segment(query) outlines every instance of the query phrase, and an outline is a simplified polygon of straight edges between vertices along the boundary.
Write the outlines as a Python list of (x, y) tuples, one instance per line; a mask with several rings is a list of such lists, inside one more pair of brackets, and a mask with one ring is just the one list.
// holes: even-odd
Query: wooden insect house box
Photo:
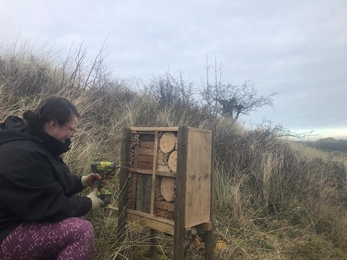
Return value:
[(183, 126), (181, 127), (133, 127), (124, 130), (121, 156), (122, 166), (120, 174), (120, 186), (124, 187), (120, 200), (118, 212), (119, 216), (119, 226), (125, 228), (124, 221), (135, 221), (152, 229), (174, 235), (175, 251), (183, 249), (183, 242), (187, 231), (194, 226), (212, 232), (212, 189), (213, 148), (212, 132), (208, 130)]

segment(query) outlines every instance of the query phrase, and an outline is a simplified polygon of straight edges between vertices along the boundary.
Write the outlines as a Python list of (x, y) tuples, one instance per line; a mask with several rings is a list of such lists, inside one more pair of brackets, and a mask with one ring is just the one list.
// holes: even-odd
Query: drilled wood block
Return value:
[(157, 168), (158, 171), (165, 172), (170, 172), (170, 167), (169, 169), (168, 165), (158, 165)]
[(131, 209), (135, 209), (136, 205), (136, 201), (137, 185), (136, 187), (137, 181), (137, 173), (131, 173), (131, 186), (129, 190), (130, 190), (130, 197), (129, 208)]
[(177, 166), (177, 151), (174, 151), (170, 153), (168, 161), (168, 165), (171, 171), (176, 172)]
[(170, 132), (167, 132), (163, 134), (160, 139), (159, 144), (160, 149), (163, 153), (167, 153), (171, 152), (174, 148), (176, 143), (176, 137), (174, 133)]
[(146, 175), (142, 174), (138, 174), (137, 179), (137, 183), (136, 202), (136, 210), (143, 212), (148, 213), (150, 212), (151, 190), (151, 176)]
[(140, 148), (139, 146), (139, 149), (138, 154), (141, 155), (148, 155), (153, 156), (154, 154), (154, 149), (150, 148)]
[(137, 162), (137, 167), (135, 168), (146, 169), (152, 169), (153, 167), (153, 163), (149, 162)]
[(169, 211), (158, 209), (156, 209), (156, 216), (159, 217), (171, 220), (174, 220), (174, 213)]
[(172, 212), (174, 212), (174, 203), (165, 201), (157, 201), (156, 203), (156, 207), (160, 209)]
[(170, 202), (174, 200), (175, 196), (175, 179), (173, 178), (167, 177), (163, 177), (161, 178), (160, 189), (161, 195), (163, 196), (166, 201)]
[(150, 141), (141, 141), (139, 145), (140, 148), (149, 149), (153, 149), (154, 147), (154, 142)]
[(139, 155), (138, 158), (138, 162), (145, 162), (153, 164), (153, 156), (151, 155)]

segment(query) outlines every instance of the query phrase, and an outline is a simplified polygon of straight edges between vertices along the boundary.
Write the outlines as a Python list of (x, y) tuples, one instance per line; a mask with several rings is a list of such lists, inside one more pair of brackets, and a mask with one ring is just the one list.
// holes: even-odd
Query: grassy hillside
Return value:
[(325, 138), (314, 141), (303, 142), (303, 144), (307, 145), (307, 146), (315, 148), (321, 150), (331, 152), (335, 152), (335, 151), (347, 153), (347, 140), (341, 139), (337, 140), (331, 137), (329, 138)]
[[(103, 63), (103, 59), (99, 57), (89, 65), (84, 59), (83, 50), (79, 49), (63, 60), (51, 50), (30, 48), (26, 46), (13, 45), (9, 49), (0, 45), (0, 120), (3, 121), (10, 114), (21, 116), (25, 110), (34, 108), (38, 102), (48, 95), (57, 94), (66, 96), (76, 104), (82, 115), (77, 134), (73, 141), (72, 148), (64, 157), (72, 172), (79, 175), (88, 174), (91, 161), (106, 160), (118, 162), (122, 129), (129, 126), (176, 126), (185, 125), (213, 130), (215, 137), (215, 146), (216, 154), (214, 167), (215, 185), (214, 203), (215, 219), (215, 240), (225, 244), (220, 251), (216, 246), (216, 259), (321, 259), (347, 259), (347, 241), (346, 168), (347, 158), (345, 153), (330, 153), (278, 138), (276, 129), (260, 128), (250, 131), (244, 129), (229, 119), (213, 115), (190, 96), (191, 85), (181, 82), (177, 82), (166, 76), (157, 76), (166, 87), (164, 95), (162, 86), (153, 81), (145, 85), (132, 86), (120, 79), (113, 78)], [(134, 223), (129, 226), (131, 231), (125, 243), (118, 243), (116, 233), (117, 219), (108, 217), (101, 211), (91, 213), (86, 216), (94, 225), (96, 232), (96, 241), (93, 259), (114, 259), (121, 249), (128, 249), (125, 259), (149, 259), (148, 254), (149, 233), (147, 229)], [(170, 259), (172, 255), (173, 238), (164, 234), (158, 233), (158, 259)], [(203, 247), (197, 242), (198, 234), (186, 241), (186, 259), (204, 259)], [(118, 184), (116, 179), (107, 183), (114, 196), (113, 205), (117, 207)], [(145, 91), (137, 91), (140, 86)], [(183, 99), (182, 91), (187, 94)]]

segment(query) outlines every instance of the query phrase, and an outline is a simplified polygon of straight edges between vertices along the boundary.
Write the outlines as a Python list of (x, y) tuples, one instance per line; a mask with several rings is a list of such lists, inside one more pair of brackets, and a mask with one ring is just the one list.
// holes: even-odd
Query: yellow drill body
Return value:
[(98, 196), (99, 197), (106, 203), (104, 204), (108, 204), (110, 203), (111, 195), (108, 191), (101, 191), (101, 188), (102, 180), (105, 179), (107, 175), (113, 175), (115, 174), (115, 170), (118, 168), (115, 163), (103, 161), (104, 162), (94, 162), (91, 164), (91, 168), (92, 172), (97, 173), (103, 178), (100, 180), (95, 180), (93, 186), (94, 190), (97, 192)]
[(115, 163), (111, 162), (93, 162), (91, 166), (92, 171), (101, 175), (104, 175), (112, 173), (115, 171), (117, 167)]

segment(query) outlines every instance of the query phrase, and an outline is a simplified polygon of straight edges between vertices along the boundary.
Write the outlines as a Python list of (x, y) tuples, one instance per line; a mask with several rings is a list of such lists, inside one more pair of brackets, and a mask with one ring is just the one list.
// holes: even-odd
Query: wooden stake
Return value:
[(209, 231), (205, 231), (205, 260), (209, 260), (214, 259), (214, 248), (213, 233), (214, 225), (213, 227), (214, 221), (214, 213), (213, 215), (214, 209), (214, 155), (215, 157), (214, 136), (212, 132), (212, 142), (211, 146), (212, 151), (211, 162), (211, 186), (210, 190), (211, 194), (210, 209), (210, 219), (212, 226)]
[(185, 214), (186, 196), (185, 198), (186, 190), (186, 179), (187, 171), (186, 173), (187, 165), (187, 150), (188, 128), (185, 126), (180, 126), (178, 132), (178, 147), (177, 166), (176, 189), (175, 207), (174, 214), (174, 219), (175, 223), (174, 228), (174, 245), (173, 260), (182, 260), (184, 257), (184, 251), (185, 229)]
[[(123, 131), (123, 137), (121, 147), (121, 167), (119, 176), (120, 180), (120, 194), (119, 203), (118, 218), (117, 235), (117, 239), (119, 243), (120, 247), (122, 247), (122, 243), (125, 241), (126, 233), (127, 208), (128, 200), (128, 176), (129, 158), (130, 136), (130, 129), (126, 127)], [(119, 260), (126, 259), (122, 256), (126, 255), (122, 249), (118, 255), (117, 255), (116, 259)]]

